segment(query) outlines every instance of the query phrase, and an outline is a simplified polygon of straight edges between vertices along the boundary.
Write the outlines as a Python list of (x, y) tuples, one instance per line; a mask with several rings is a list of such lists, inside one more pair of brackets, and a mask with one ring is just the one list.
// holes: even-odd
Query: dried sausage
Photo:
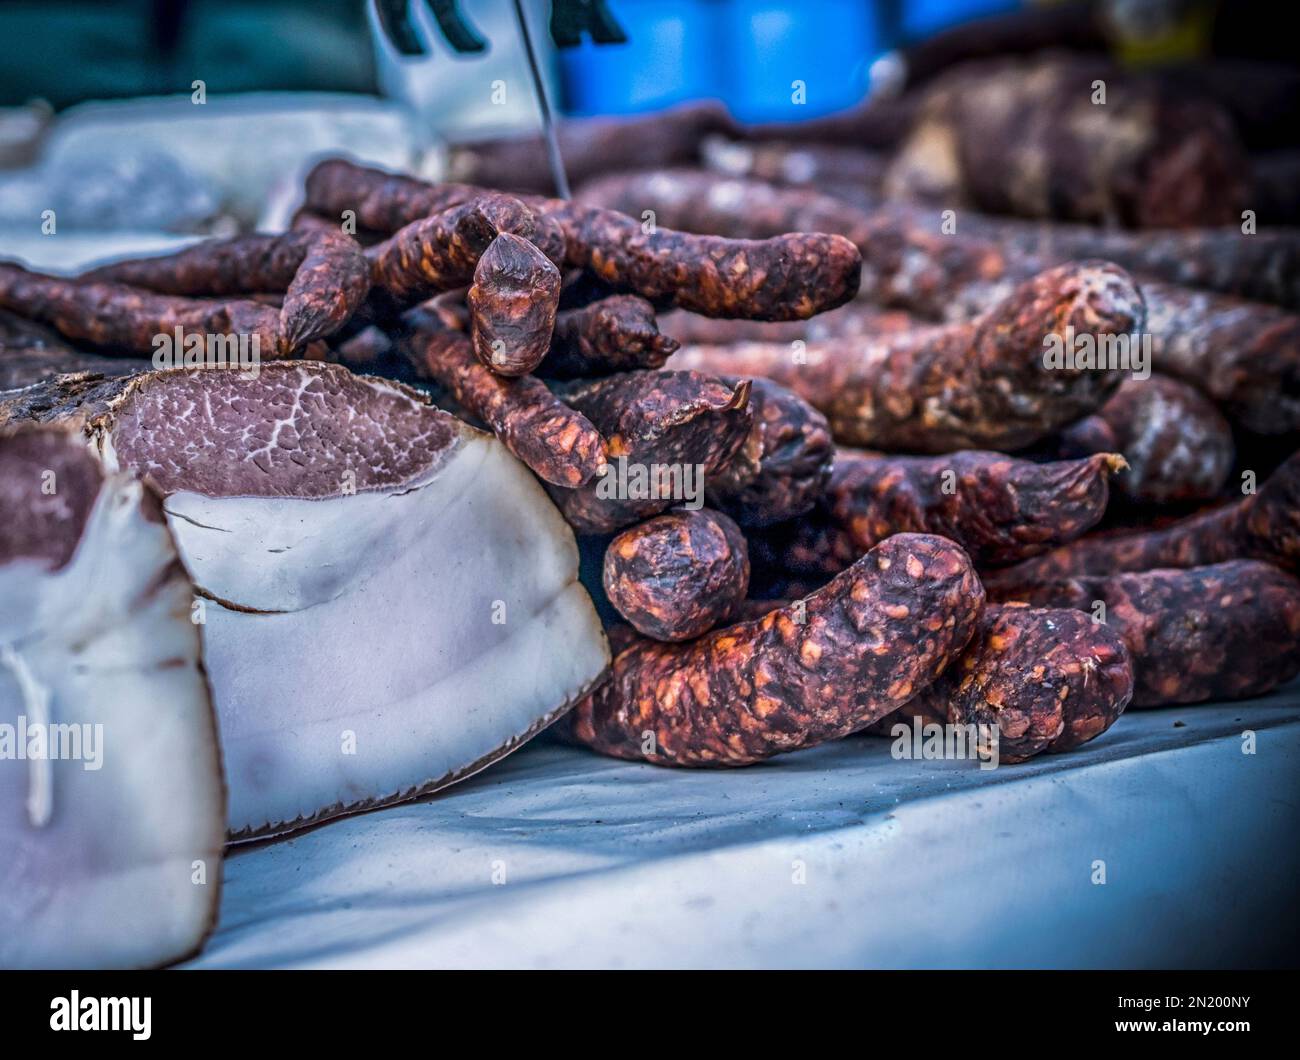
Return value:
[(474, 279), (467, 296), (471, 319), (471, 337), (475, 354), (483, 364), (499, 375), (519, 376), (530, 372), (539, 365), (549, 350), (560, 296), (561, 278), (558, 269), (531, 242), (510, 233), (500, 233), (482, 254), (475, 268)]
[(509, 196), (486, 194), (402, 227), (388, 239), (366, 251), (374, 286), (385, 292), (399, 308), (413, 305), (440, 292), (466, 286), (472, 281), (479, 259), (499, 233), (508, 232), (526, 238), (535, 230), (535, 217), (524, 204)]
[(1076, 610), (989, 605), (985, 608), (970, 645), (942, 677), (874, 730), (887, 733), (894, 723), (910, 724), (915, 715), (925, 724), (975, 725), (984, 733), (997, 732), (997, 761), (1015, 763), (1043, 752), (1066, 752), (1100, 735), (1116, 721), (1134, 695), (1134, 667), (1122, 638), (1113, 630)]
[(285, 293), (281, 314), (281, 330), (289, 347), (296, 350), (338, 331), (361, 305), (370, 289), (369, 268), (357, 242), (336, 229), (311, 232), (296, 231), (278, 235), (250, 235), (206, 241), (171, 254), (119, 261), (91, 270), (79, 277), (80, 281), (126, 285), (162, 294), (196, 297), (218, 297), (241, 294)]
[[(654, 302), (678, 306), (712, 316), (773, 320), (802, 319), (847, 302), (857, 290), (862, 259), (855, 247), (842, 237), (815, 233), (790, 233), (763, 240), (739, 240), (686, 234), (644, 223), (620, 213), (567, 201), (526, 196), (521, 198), (534, 212), (555, 222), (563, 236), (566, 264), (587, 269), (616, 289), (642, 295)], [(311, 210), (331, 216), (350, 208), (364, 226), (389, 231), (483, 193), (471, 185), (442, 184), (435, 186), (335, 159), (319, 163), (307, 177), (306, 204)]]
[[(709, 502), (747, 527), (762, 527), (797, 517), (811, 509), (826, 488), (835, 452), (827, 419), (796, 394), (764, 378), (751, 380), (750, 403), (753, 414), (753, 427), (736, 457), (709, 477), (706, 485)], [(738, 385), (739, 379), (727, 378), (728, 384)]]
[(1010, 595), (1043, 606), (1077, 608), (1103, 621), (1123, 639), (1131, 653), (1136, 680), (1133, 705), (1148, 707), (1262, 695), (1300, 673), (1300, 581), (1269, 563), (1256, 560), (1237, 560), (1213, 565), (1078, 578), (1021, 587)]
[(1012, 563), (1079, 537), (1099, 521), (1106, 510), (1110, 477), (1125, 466), (1115, 453), (1041, 464), (993, 452), (963, 451), (932, 458), (887, 456), (839, 449), (827, 489), (812, 515), (775, 528), (753, 540), (755, 559), (780, 571), (807, 576), (826, 576), (838, 572), (888, 535), (901, 532), (935, 533), (956, 540), (980, 567)]
[(603, 584), (610, 602), (638, 632), (660, 641), (690, 640), (729, 620), (748, 589), (749, 565), (746, 542), (738, 526), (724, 514), (707, 510), (676, 509), (627, 529), (615, 537), (606, 549), (603, 567)]
[(1009, 296), (975, 321), (931, 328), (878, 341), (832, 341), (800, 347), (762, 344), (685, 348), (676, 355), (675, 365), (723, 374), (768, 377), (795, 391), (827, 416), (836, 439), (846, 444), (935, 454), (966, 448), (1020, 449), (1099, 407), (1122, 380), (1117, 367), (1070, 357), (1058, 365), (1050, 363), (1050, 340), (1064, 351), (1074, 345), (1100, 352), (1105, 336), (1128, 337), (1143, 326), (1144, 310), (1140, 292), (1125, 272), (1107, 264), (1091, 262), (1053, 268), (1018, 286)]
[(1129, 469), (1117, 479), (1116, 491), (1136, 503), (1157, 504), (1212, 500), (1220, 495), (1231, 470), (1235, 451), (1231, 429), (1214, 405), (1192, 386), (1155, 373), (1146, 379), (1128, 378), (1098, 413), (1064, 429), (1058, 445), (1063, 453), (1122, 452)]
[(578, 489), (550, 489), (551, 496), (573, 528), (583, 534), (612, 532), (654, 515), (685, 500), (701, 499), (710, 476), (734, 459), (754, 426), (749, 406), (750, 385), (747, 380), (733, 386), (701, 373), (659, 370), (623, 373), (559, 388), (556, 393), (594, 424), (606, 440), (610, 463), (597, 476)]
[(604, 754), (676, 766), (739, 766), (850, 734), (891, 712), (935, 680), (966, 645), (983, 605), (983, 591), (965, 553), (946, 539), (924, 535), (899, 535), (888, 539), (822, 589), (797, 604), (678, 645), (639, 640), (616, 657), (605, 680), (567, 715), (567, 731), (579, 742)]
[(177, 330), (192, 335), (249, 337), (249, 348), (265, 359), (291, 355), (294, 351), (281, 335), (279, 310), (252, 300), (230, 299), (215, 301), (157, 294), (117, 284), (70, 281), (29, 271), (12, 263), (0, 263), (0, 305), (32, 320), (52, 326), (68, 340), (87, 344), (107, 353), (150, 357), (155, 352), (157, 336), (173, 336)]
[[(942, 76), (925, 89), (917, 122), (895, 156), (885, 183), (887, 194), (898, 198), (929, 199), (951, 206), (967, 205), (993, 213), (1153, 228), (1232, 223), (1247, 203), (1250, 168), (1228, 113), (1212, 101), (1167, 90), (1158, 80), (1132, 75), (1095, 60), (1055, 56), (1027, 61), (994, 60), (964, 64)], [(1095, 96), (1099, 79), (1108, 95), (1101, 105)]]
[(562, 310), (557, 314), (549, 352), (538, 369), (538, 374), (546, 377), (566, 379), (599, 376), (621, 371), (659, 368), (678, 347), (676, 340), (660, 333), (653, 305), (636, 295), (610, 295), (578, 308)]
[(1269, 561), (1289, 572), (1300, 572), (1300, 453), (1294, 454), (1278, 467), (1257, 493), (1158, 528), (1118, 531), (1092, 535), (989, 575), (986, 580), (1004, 596), (1026, 585), (1080, 576), (1103, 576), (1126, 571), (1142, 571), (1165, 567), (1188, 568), (1247, 558)]
[(409, 328), (400, 345), (418, 374), (444, 385), (460, 405), (489, 426), (506, 447), (545, 482), (574, 488), (590, 480), (605, 463), (605, 446), (599, 432), (585, 417), (556, 398), (542, 382), (528, 375), (512, 378), (500, 376), (483, 366), (474, 355), (467, 336), (446, 328), (427, 314), (414, 310), (404, 318)]

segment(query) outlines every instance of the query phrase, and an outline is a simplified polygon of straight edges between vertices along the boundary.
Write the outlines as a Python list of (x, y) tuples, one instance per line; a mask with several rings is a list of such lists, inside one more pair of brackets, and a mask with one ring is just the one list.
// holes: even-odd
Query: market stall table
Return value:
[(895, 761), (889, 739), (853, 738), (732, 772), (674, 770), (612, 760), (543, 740), (436, 797), (330, 823), (296, 836), (235, 848), (227, 860), (220, 925), (193, 967), (645, 967), (1252, 966), (1293, 960), (1300, 931), (1294, 901), (1300, 846), (1300, 683), (1249, 702), (1130, 712), (1103, 737), (1075, 752), (985, 771), (970, 761)]

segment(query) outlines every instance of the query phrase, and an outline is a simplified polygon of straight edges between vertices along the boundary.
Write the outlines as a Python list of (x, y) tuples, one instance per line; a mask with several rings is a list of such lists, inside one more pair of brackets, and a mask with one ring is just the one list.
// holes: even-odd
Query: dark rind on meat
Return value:
[(90, 433), (92, 424), (109, 413), (125, 389), (128, 379), (126, 375), (109, 376), (99, 372), (80, 372), (60, 375), (21, 388), (0, 393), (0, 427), (31, 422), (62, 425)]
[(16, 389), (51, 380), (58, 375), (85, 372), (105, 374), (124, 374), (150, 369), (150, 361), (108, 357), (79, 351), (48, 326), (31, 321), (6, 310), (0, 310), (0, 392)]
[(107, 375), (127, 375), (152, 369), (152, 364), (148, 360), (79, 353), (69, 350), (27, 348), (23, 349), (8, 349), (0, 341), (0, 396), (6, 392), (53, 380), (61, 375), (78, 374)]
[(1104, 622), (1124, 640), (1132, 657), (1136, 680), (1134, 706), (1149, 707), (1259, 696), (1300, 674), (1300, 581), (1269, 563), (1256, 560), (1237, 560), (1213, 565), (1079, 578), (1022, 586), (1010, 595), (1043, 606), (1079, 608), (1081, 612), (1093, 612), (1098, 602), (1104, 604)]
[(694, 638), (729, 620), (748, 590), (749, 566), (747, 544), (739, 527), (727, 516), (715, 511), (676, 509), (620, 532), (607, 546), (603, 567), (603, 584), (611, 604), (639, 633), (660, 641), (680, 641)]
[(616, 656), (606, 680), (576, 706), (569, 719), (571, 737), (603, 754), (673, 766), (740, 766), (847, 735), (892, 712), (935, 680), (968, 641), (983, 605), (983, 591), (966, 555), (950, 541), (925, 535), (899, 535), (887, 540), (796, 609), (776, 609), (761, 618), (715, 631), (685, 644), (637, 642)]
[(53, 425), (24, 424), (0, 430), (0, 513), (0, 566), (19, 560), (33, 560), (50, 571), (62, 569), (74, 555), (104, 481), (103, 468), (76, 431)]

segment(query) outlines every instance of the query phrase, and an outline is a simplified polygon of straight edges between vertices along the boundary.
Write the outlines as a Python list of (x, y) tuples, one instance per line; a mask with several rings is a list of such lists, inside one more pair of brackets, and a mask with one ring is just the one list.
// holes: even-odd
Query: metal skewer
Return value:
[(558, 196), (566, 200), (572, 197), (559, 146), (558, 139), (546, 89), (523, 9), (522, 0), (513, 0), (521, 35), (541, 113), (543, 130), (552, 177)]

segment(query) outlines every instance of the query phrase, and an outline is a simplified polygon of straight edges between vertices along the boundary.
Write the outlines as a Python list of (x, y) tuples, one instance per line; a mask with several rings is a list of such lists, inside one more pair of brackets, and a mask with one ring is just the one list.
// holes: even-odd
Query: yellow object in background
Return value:
[(1217, 4), (1212, 0), (1102, 0), (1103, 18), (1112, 40), (1113, 53), (1125, 65), (1135, 67), (1158, 65), (1201, 58), (1209, 54)]

